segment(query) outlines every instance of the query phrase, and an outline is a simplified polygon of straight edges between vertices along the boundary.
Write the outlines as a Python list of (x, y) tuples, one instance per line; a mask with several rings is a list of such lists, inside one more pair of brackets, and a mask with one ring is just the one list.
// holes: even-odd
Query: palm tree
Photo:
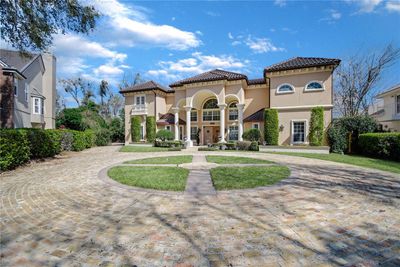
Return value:
[(106, 80), (102, 80), (99, 88), (99, 93), (101, 100), (101, 105), (103, 106), (104, 104), (103, 99), (108, 93), (109, 89), (109, 85), (107, 81)]

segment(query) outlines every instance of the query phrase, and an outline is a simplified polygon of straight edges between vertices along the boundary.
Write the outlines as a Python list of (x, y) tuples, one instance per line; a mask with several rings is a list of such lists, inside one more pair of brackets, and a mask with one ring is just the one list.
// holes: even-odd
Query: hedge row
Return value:
[(133, 116), (131, 119), (131, 132), (132, 142), (139, 142), (141, 138), (140, 133), (141, 121), (140, 116)]
[(267, 109), (265, 110), (264, 119), (264, 139), (267, 145), (278, 145), (279, 132), (279, 128), (278, 111), (275, 109)]
[(32, 159), (37, 159), (49, 157), (52, 157), (64, 150), (80, 151), (87, 148), (94, 146), (96, 138), (94, 132), (90, 130), (85, 131), (65, 130), (53, 130), (31, 129), (25, 128), (27, 129), (0, 129), (0, 172), (12, 169)]
[(364, 134), (360, 134), (358, 140), (358, 145), (359, 153), (364, 155), (373, 157), (389, 159), (397, 161), (400, 161), (400, 133), (366, 133)]
[(155, 140), (156, 134), (156, 121), (154, 116), (147, 116), (146, 119), (146, 138), (147, 142), (152, 142)]

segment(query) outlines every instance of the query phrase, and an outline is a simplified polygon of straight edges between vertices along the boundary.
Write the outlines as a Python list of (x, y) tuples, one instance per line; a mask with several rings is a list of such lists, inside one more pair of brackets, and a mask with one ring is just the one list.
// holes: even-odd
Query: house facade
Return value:
[(38, 128), (55, 129), (56, 86), (56, 58), (50, 53), (21, 55), (19, 52), (15, 51), (0, 49), (0, 59), (1, 117), (1, 128)]
[(155, 116), (157, 124), (157, 129), (166, 129), (174, 132), (175, 140), (184, 140), (187, 146), (192, 146), (199, 136), (199, 145), (237, 140), (241, 142), (243, 132), (251, 128), (259, 129), (263, 136), (264, 126), (264, 109), (278, 109), (279, 129), (279, 145), (286, 145), (307, 144), (310, 118), (312, 108), (319, 106), (324, 108), (324, 123), (326, 128), (330, 123), (332, 118), (333, 98), (332, 74), (336, 66), (341, 62), (337, 59), (296, 57), (273, 65), (264, 69), (263, 77), (258, 79), (250, 79), (243, 74), (216, 69), (173, 83), (166, 87), (152, 81), (126, 88), (119, 92), (125, 96), (125, 138), (126, 144), (132, 142), (131, 131), (131, 116), (139, 116), (141, 121), (141, 139), (145, 142), (146, 134), (145, 124), (147, 116)]
[(369, 109), (369, 114), (376, 119), (385, 131), (400, 132), (400, 84), (398, 84), (383, 92), (376, 96), (376, 101)]

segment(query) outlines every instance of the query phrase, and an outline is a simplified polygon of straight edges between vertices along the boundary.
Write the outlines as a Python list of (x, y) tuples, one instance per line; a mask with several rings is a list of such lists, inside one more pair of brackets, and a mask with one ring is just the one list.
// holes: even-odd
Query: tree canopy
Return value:
[(1, 38), (7, 42), (13, 47), (23, 52), (31, 50), (37, 50), (41, 51), (46, 49), (52, 44), (53, 34), (70, 32), (83, 33), (88, 33), (95, 28), (95, 24), (99, 14), (92, 5), (83, 5), (80, 1), (74, 0), (51, 0), (17, 1), (5, 0), (0, 2), (0, 12), (1, 22), (0, 24)]

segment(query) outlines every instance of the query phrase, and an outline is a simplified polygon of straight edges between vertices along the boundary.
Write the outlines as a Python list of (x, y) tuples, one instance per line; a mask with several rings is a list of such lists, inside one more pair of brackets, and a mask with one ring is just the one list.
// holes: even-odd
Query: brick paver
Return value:
[[(296, 176), (279, 185), (265, 189), (217, 193), (217, 197), (206, 197), (194, 202), (186, 199), (184, 194), (163, 195), (151, 192), (130, 190), (99, 179), (98, 174), (104, 167), (130, 160), (161, 155), (161, 153), (118, 153), (115, 147), (99, 147), (76, 153), (69, 153), (60, 158), (24, 167), (0, 175), (1, 266), (237, 266), (334, 266), (345, 265), (374, 266), (400, 266), (400, 215), (400, 179), (398, 175), (319, 160), (271, 154), (225, 152), (224, 155), (245, 156), (275, 161), (289, 166)], [(164, 152), (166, 156), (185, 154), (206, 155), (216, 152)]]

